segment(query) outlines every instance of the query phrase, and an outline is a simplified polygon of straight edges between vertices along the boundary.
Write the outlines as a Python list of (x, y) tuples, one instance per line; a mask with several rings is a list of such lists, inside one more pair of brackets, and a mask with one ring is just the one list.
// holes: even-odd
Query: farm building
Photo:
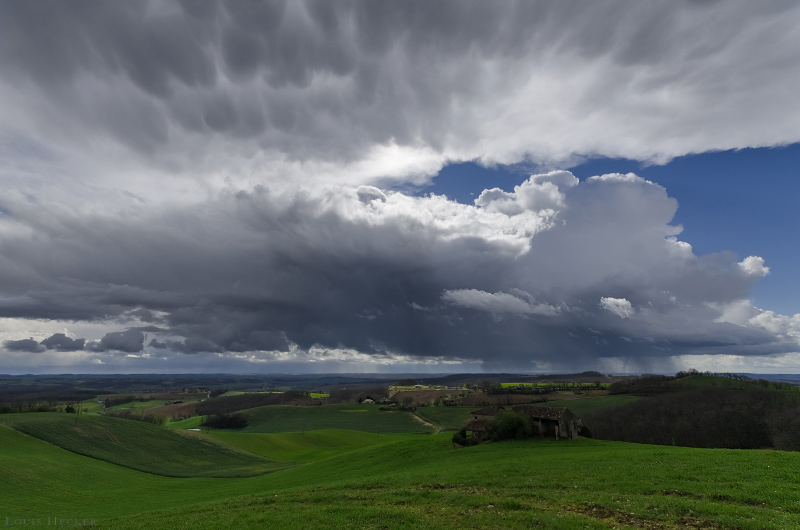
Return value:
[(498, 405), (492, 406), (477, 410), (470, 413), (474, 421), (492, 421), (500, 412), (505, 410), (504, 406)]
[(467, 436), (472, 438), (474, 441), (479, 442), (485, 439), (488, 433), (488, 425), (486, 421), (482, 420), (474, 420), (474, 419), (467, 423), (465, 428), (467, 432)]
[(534, 430), (541, 436), (560, 438), (577, 439), (579, 431), (581, 427), (581, 420), (565, 407), (542, 407), (527, 405), (516, 405), (512, 410), (517, 413), (526, 416), (529, 420)]
[(505, 410), (502, 406), (496, 405), (470, 412), (472, 418), (468, 423), (465, 428), (467, 432), (467, 436), (478, 442), (482, 441), (486, 439), (489, 431), (489, 425), (499, 413)]

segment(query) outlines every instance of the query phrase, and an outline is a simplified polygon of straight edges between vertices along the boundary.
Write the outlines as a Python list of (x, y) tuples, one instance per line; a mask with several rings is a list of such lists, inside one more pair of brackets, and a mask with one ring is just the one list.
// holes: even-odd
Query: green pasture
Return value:
[(218, 528), (233, 520), (239, 528), (357, 528), (486, 529), (735, 528), (744, 530), (797, 528), (800, 524), (800, 496), (796, 474), (800, 461), (798, 453), (688, 449), (581, 440), (575, 442), (538, 440), (492, 444), (454, 450), (447, 434), (370, 447), (259, 478), (259, 490), (248, 496), (124, 517), (113, 522), (113, 528)]
[(378, 433), (431, 433), (432, 429), (417, 420), (410, 412), (390, 411), (381, 411), (377, 405), (346, 404), (346, 405), (297, 406), (287, 405), (269, 405), (243, 411), (248, 416), (250, 425), (240, 431), (253, 433), (303, 432), (322, 429), (345, 429)]
[(403, 440), (407, 440), (410, 435), (400, 434), (380, 434), (340, 429), (326, 429), (297, 433), (258, 433), (211, 431), (204, 433), (216, 440), (241, 450), (273, 460), (292, 462), (314, 462), (361, 448)]
[[(80, 403), (81, 408), (84, 412), (93, 413), (102, 413), (103, 409), (103, 404), (98, 402), (94, 399), (86, 400)], [(77, 409), (77, 405), (73, 405), (76, 407)]]
[(82, 415), (51, 413), (26, 413), (0, 416), (0, 423), (24, 433), (72, 452), (144, 472), (173, 477), (216, 477), (249, 476), (270, 472), (285, 466), (279, 463), (233, 450), (206, 440), (184, 436), (173, 431), (147, 423), (96, 415)]
[(471, 419), (470, 412), (480, 408), (475, 406), (464, 407), (460, 406), (429, 406), (417, 408), (416, 412), (418, 416), (444, 430), (456, 431), (465, 426), (467, 422)]
[[(45, 527), (47, 516), (97, 518), (99, 528), (115, 528), (109, 521), (122, 515), (135, 514), (161, 509), (169, 509), (254, 493), (262, 489), (261, 477), (229, 479), (209, 478), (177, 478), (161, 476), (124, 467), (71, 452), (15, 430), (0, 421), (0, 515), (11, 518), (43, 518)], [(132, 420), (133, 425), (146, 425)], [(171, 455), (179, 459), (181, 455)]]
[[(141, 401), (133, 401), (113, 406), (107, 408), (111, 410), (128, 409), (147, 409), (157, 407), (164, 406), (168, 400), (160, 399), (151, 399), (153, 400)], [(102, 405), (99, 406), (102, 408)]]
[(176, 421), (172, 421), (168, 422), (166, 426), (171, 429), (181, 430), (197, 428), (200, 428), (206, 416), (195, 416), (182, 420)]
[(644, 399), (637, 396), (627, 395), (606, 395), (608, 396), (584, 397), (576, 399), (552, 400), (538, 404), (542, 406), (559, 407), (566, 407), (578, 417), (606, 408), (621, 406), (639, 399)]
[[(449, 435), (386, 435), (338, 430), (287, 434), (210, 433), (221, 443), (254, 453), (252, 462), (266, 462), (255, 454), (301, 463), (266, 474), (245, 478), (167, 478), (83, 455), (96, 446), (108, 447), (107, 439), (118, 438), (112, 445), (120, 453), (137, 450), (131, 439), (148, 447), (150, 458), (167, 467), (170, 459), (190, 468), (202, 442), (213, 448), (216, 455), (236, 454), (201, 439), (207, 435), (181, 436), (166, 429), (139, 422), (85, 415), (87, 430), (72, 432), (74, 415), (41, 413), (0, 416), (0, 494), (4, 518), (46, 518), (51, 516), (95, 519), (97, 528), (263, 528), (554, 529), (686, 529), (691, 528), (773, 530), (800, 527), (800, 453), (774, 451), (697, 449), (590, 440), (562, 441), (539, 439), (488, 444), (454, 450)], [(70, 439), (73, 453), (10, 427)], [(214, 461), (219, 469), (227, 469), (224, 455)], [(340, 412), (344, 415), (369, 416), (369, 412)]]
[(310, 392), (309, 395), (311, 398), (318, 399), (326, 398), (330, 397), (330, 393), (320, 393)]

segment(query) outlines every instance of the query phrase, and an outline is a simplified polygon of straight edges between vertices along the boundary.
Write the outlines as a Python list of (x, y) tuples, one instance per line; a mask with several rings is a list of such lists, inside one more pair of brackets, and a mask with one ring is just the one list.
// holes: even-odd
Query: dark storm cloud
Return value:
[(43, 346), (37, 341), (33, 339), (23, 339), (19, 340), (10, 340), (4, 342), (4, 348), (10, 351), (25, 352), (36, 353), (45, 351), (45, 347)]
[(62, 333), (57, 333), (42, 341), (41, 344), (48, 349), (51, 349), (59, 351), (79, 351), (84, 349), (86, 343), (85, 339), (73, 339), (68, 337)]
[[(14, 0), (0, 3), (0, 171), (0, 317), (59, 324), (46, 331), (19, 331), (6, 348), (65, 351), (83, 344), (86, 359), (106, 351), (186, 353), (244, 359), (251, 351), (297, 361), (317, 348), (325, 361), (352, 349), (382, 361), (397, 356), (478, 360), (485, 363), (570, 362), (595, 356), (660, 357), (690, 353), (766, 354), (795, 349), (796, 322), (752, 307), (744, 299), (767, 270), (760, 258), (717, 254), (696, 257), (670, 224), (678, 204), (661, 188), (628, 175), (581, 182), (564, 172), (536, 176), (512, 193), (488, 189), (474, 206), (457, 205), (440, 197), (411, 198), (380, 189), (389, 178), (395, 185), (421, 183), (448, 161), (525, 162), (550, 167), (585, 156), (600, 155), (655, 161), (708, 150), (784, 144), (800, 140), (797, 98), (789, 87), (800, 86), (798, 6), (790, 3), (584, 2), (411, 1), (407, 2), (87, 1), (51, 3)], [(89, 339), (45, 338), (66, 323), (101, 325)]]
[(132, 353), (141, 351), (144, 345), (145, 334), (141, 331), (136, 329), (130, 329), (125, 331), (108, 333), (98, 342), (90, 343), (87, 348), (95, 352), (118, 351)]
[[(275, 159), (340, 163), (360, 160), (376, 147), (393, 143), (412, 150), (427, 149), (445, 158), (517, 161), (529, 155), (538, 161), (564, 160), (575, 154), (657, 159), (695, 151), (798, 141), (800, 133), (786, 117), (797, 104), (776, 88), (796, 82), (796, 35), (797, 5), (732, 1), (721, 6), (675, 2), (546, 2), (490, 3), (477, 1), (345, 2), (278, 2), (201, 1), (176, 4), (144, 1), (43, 3), (17, 0), (0, 5), (3, 40), (0, 55), (5, 84), (14, 95), (15, 118), (43, 125), (32, 137), (74, 147), (88, 140), (111, 138), (147, 156), (143, 164), (153, 163), (156, 152), (170, 169), (184, 165), (203, 171), (201, 161), (240, 147), (243, 139), (251, 139), (250, 149), (279, 152)], [(769, 133), (752, 124), (774, 124)]]
[[(198, 213), (195, 209), (171, 210), (135, 223), (110, 217), (86, 218), (51, 210), (48, 222), (42, 224), (40, 211), (23, 204), (5, 205), (18, 221), (37, 220), (36, 239), (7, 237), (0, 242), (3, 264), (0, 285), (9, 296), (2, 302), (5, 315), (86, 320), (158, 317), (159, 326), (132, 327), (107, 334), (87, 350), (136, 352), (146, 347), (183, 353), (310, 350), (314, 348), (355, 350), (379, 359), (389, 355), (476, 360), (499, 366), (540, 362), (568, 364), (601, 356), (630, 358), (667, 357), (689, 353), (769, 354), (797, 350), (797, 344), (762, 326), (723, 319), (726, 306), (740, 302), (767, 271), (759, 257), (738, 262), (731, 254), (696, 256), (674, 236), (681, 230), (670, 224), (678, 204), (661, 187), (629, 175), (611, 175), (579, 183), (566, 171), (533, 177), (511, 193), (486, 191), (475, 206), (463, 206), (436, 196), (419, 198), (344, 188), (320, 193), (277, 194), (265, 189), (223, 194)], [(50, 260), (52, 254), (66, 255), (75, 247), (82, 249), (75, 259)], [(37, 293), (58, 292), (58, 296), (29, 295), (34, 286)], [(50, 292), (36, 285), (44, 277)], [(114, 242), (112, 251), (102, 242)]]

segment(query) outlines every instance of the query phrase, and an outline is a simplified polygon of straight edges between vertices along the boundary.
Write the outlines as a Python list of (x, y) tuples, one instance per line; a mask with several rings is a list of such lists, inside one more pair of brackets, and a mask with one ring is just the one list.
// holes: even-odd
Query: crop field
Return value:
[(249, 417), (250, 425), (241, 432), (257, 433), (300, 432), (323, 429), (345, 429), (378, 433), (429, 433), (433, 430), (416, 419), (411, 413), (396, 411), (381, 411), (377, 405), (348, 404), (342, 405), (308, 406), (270, 405), (247, 410), (243, 412)]
[(21, 432), (70, 451), (122, 466), (154, 474), (177, 477), (224, 477), (257, 475), (285, 467), (285, 465), (249, 454), (230, 450), (223, 446), (196, 438), (188, 437), (151, 424), (96, 415), (82, 415), (77, 418), (73, 414), (45, 413), (30, 413), (0, 416), (0, 422)]
[(204, 434), (233, 447), (273, 460), (292, 462), (314, 462), (361, 448), (403, 440), (416, 435), (398, 434), (379, 434), (340, 429), (326, 429), (297, 433), (257, 433), (209, 431)]
[[(282, 528), (561, 529), (640, 529), (737, 528), (743, 530), (800, 528), (800, 454), (787, 452), (702, 449), (641, 445), (583, 439), (575, 441), (531, 440), (488, 444), (453, 450), (449, 434), (380, 437), (367, 433), (322, 432), (311, 445), (323, 444), (326, 437), (347, 450), (330, 457), (306, 458), (306, 463), (252, 478), (167, 478), (122, 467), (68, 451), (6, 427), (0, 424), (0, 488), (2, 517), (27, 518), (58, 516), (94, 518), (98, 528), (128, 529), (151, 528)], [(309, 445), (284, 434), (284, 459), (302, 462)], [(354, 447), (358, 436), (365, 436), (365, 446)], [(138, 422), (129, 422), (134, 429), (147, 426)]]

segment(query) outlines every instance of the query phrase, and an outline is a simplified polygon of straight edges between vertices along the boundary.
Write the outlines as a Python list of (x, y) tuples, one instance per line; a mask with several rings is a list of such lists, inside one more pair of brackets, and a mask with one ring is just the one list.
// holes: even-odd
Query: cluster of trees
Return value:
[(640, 395), (652, 395), (666, 391), (686, 387), (686, 382), (680, 380), (695, 376), (703, 376), (708, 379), (704, 381), (688, 382), (688, 384), (722, 387), (729, 389), (746, 389), (758, 386), (775, 390), (798, 390), (797, 386), (791, 384), (769, 381), (762, 379), (754, 380), (747, 376), (739, 374), (711, 372), (701, 372), (695, 369), (680, 371), (673, 376), (652, 374), (644, 374), (640, 376), (630, 376), (619, 379), (610, 385), (608, 389), (610, 394), (619, 394), (628, 393)]
[(26, 401), (18, 401), (18, 402), (11, 404), (0, 403), (0, 414), (31, 412), (60, 412), (63, 408), (61, 404), (52, 401), (48, 402), (42, 402), (34, 401), (30, 402)]
[(609, 410), (602, 410), (583, 417), (584, 423), (590, 428), (594, 438), (641, 443), (706, 448), (772, 448), (784, 450), (800, 450), (800, 393), (769, 390), (752, 385), (748, 389), (699, 388), (666, 392)]
[(369, 387), (362, 387), (335, 389), (329, 391), (328, 403), (353, 403), (362, 401), (368, 397), (376, 401), (388, 396), (388, 387), (382, 386), (373, 386)]
[(202, 425), (218, 429), (235, 429), (247, 427), (250, 424), (247, 416), (241, 413), (224, 413), (207, 416)]

